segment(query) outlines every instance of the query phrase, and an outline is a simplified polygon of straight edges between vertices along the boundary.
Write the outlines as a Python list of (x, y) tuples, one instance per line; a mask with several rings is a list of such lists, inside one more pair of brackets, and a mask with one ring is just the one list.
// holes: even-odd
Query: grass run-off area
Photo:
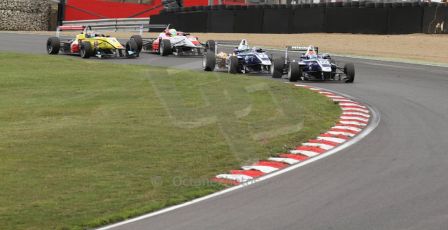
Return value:
[(71, 57), (0, 53), (0, 229), (81, 229), (95, 227), (159, 209), (220, 190), (225, 186), (210, 182), (213, 176), (283, 151), (319, 134), (334, 124), (340, 113), (338, 106), (319, 94), (278, 81), (248, 76), (178, 70), (156, 67), (105, 63), (100, 61), (87, 61)]

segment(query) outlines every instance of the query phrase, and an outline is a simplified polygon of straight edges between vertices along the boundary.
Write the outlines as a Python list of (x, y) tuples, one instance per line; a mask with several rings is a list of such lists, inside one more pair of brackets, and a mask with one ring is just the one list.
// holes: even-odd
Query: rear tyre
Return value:
[(346, 64), (345, 64), (344, 68), (344, 72), (346, 75), (345, 83), (352, 83), (354, 82), (355, 74), (355, 68), (353, 63), (348, 63)]
[(232, 74), (237, 74), (239, 72), (238, 69), (238, 60), (237, 56), (231, 56), (229, 59), (229, 61), (228, 72)]
[(132, 36), (131, 36), (130, 40), (134, 40), (136, 42), (137, 46), (138, 53), (140, 53), (142, 50), (143, 44), (143, 40), (141, 36), (139, 35), (134, 35)]
[(161, 40), (159, 49), (161, 57), (162, 56), (166, 56), (172, 53), (172, 49), (170, 40), (166, 39), (162, 40)]
[[(136, 41), (134, 39), (130, 39), (126, 44), (126, 57), (129, 58), (138, 57), (139, 55), (138, 45)], [(130, 55), (129, 52), (130, 51), (136, 54), (133, 55)]]
[(51, 55), (55, 55), (59, 53), (60, 49), (60, 39), (57, 37), (49, 37), (47, 41), (47, 53)]
[(282, 77), (285, 65), (285, 58), (283, 57), (279, 58), (277, 58), (273, 60), (271, 67), (271, 72), (272, 78), (280, 78)]
[(216, 42), (213, 40), (207, 40), (205, 46), (207, 51), (210, 51), (214, 53), (215, 52)]
[(216, 58), (215, 53), (209, 52), (208, 52), (203, 56), (203, 69), (206, 71), (213, 71), (215, 68), (216, 62)]
[(90, 58), (93, 54), (93, 50), (91, 46), (91, 43), (89, 42), (82, 42), (80, 48), (80, 56), (83, 58), (87, 58), (85, 59)]
[(288, 77), (290, 82), (295, 82), (301, 79), (302, 75), (302, 69), (300, 68), (299, 63), (295, 62), (291, 62), (289, 66), (288, 73)]

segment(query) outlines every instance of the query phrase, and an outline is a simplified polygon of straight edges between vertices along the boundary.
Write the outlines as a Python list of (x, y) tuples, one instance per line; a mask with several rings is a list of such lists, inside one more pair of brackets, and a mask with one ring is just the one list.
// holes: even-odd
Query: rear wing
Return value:
[[(215, 42), (215, 49), (214, 51), (216, 55), (218, 52), (218, 47), (234, 48), (238, 48), (240, 45), (244, 45), (250, 48), (255, 48), (252, 46), (253, 47), (249, 47), (248, 43), (246, 39), (241, 39), (243, 40), (214, 40)], [(281, 52), (285, 51), (283, 50), (268, 48), (258, 47), (257, 45), (257, 48), (259, 48), (266, 52), (270, 53), (270, 57), (273, 58), (273, 53), (276, 52)]]
[(237, 48), (241, 42), (241, 40), (214, 40), (215, 42), (215, 49), (214, 51), (216, 55), (218, 51), (218, 47), (233, 48)]
[(86, 28), (86, 26), (82, 25), (67, 25), (63, 26), (58, 26), (56, 32), (56, 36), (58, 37), (60, 36), (60, 32), (63, 31), (84, 31)]
[[(287, 51), (294, 52), (304, 52), (309, 51), (307, 50), (311, 47), (309, 46), (287, 46), (286, 49)], [(319, 48), (318, 47), (314, 47), (315, 52), (318, 53)]]
[(215, 42), (218, 46), (218, 44), (221, 46), (236, 47), (240, 44), (241, 40), (215, 40)]
[(302, 54), (302, 55), (308, 51), (309, 49), (313, 48), (317, 55), (318, 53), (319, 47), (309, 46), (286, 46), (285, 55), (285, 61), (286, 63), (289, 57), (289, 52), (298, 52)]

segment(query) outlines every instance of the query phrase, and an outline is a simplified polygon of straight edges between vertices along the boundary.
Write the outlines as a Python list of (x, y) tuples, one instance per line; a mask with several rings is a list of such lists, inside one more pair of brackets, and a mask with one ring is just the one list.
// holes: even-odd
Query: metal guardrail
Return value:
[(87, 20), (67, 21), (63, 21), (62, 25), (68, 25), (73, 26), (77, 25), (90, 26), (95, 27), (95, 29), (100, 29), (118, 31), (143, 31), (144, 27), (149, 25), (149, 18), (124, 18), (122, 19), (109, 19)]
[(108, 30), (117, 32), (118, 31), (139, 31), (141, 35), (144, 31), (148, 31), (148, 32), (152, 29), (165, 29), (168, 25), (160, 24), (150, 24), (150, 18), (144, 17), (146, 18), (129, 18), (107, 19), (87, 20), (65, 21), (61, 22), (65, 26), (89, 26), (96, 30)]

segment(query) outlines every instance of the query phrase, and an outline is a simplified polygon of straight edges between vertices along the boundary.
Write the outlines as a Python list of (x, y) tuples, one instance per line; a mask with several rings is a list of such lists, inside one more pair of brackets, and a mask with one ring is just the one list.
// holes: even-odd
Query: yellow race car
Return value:
[[(46, 47), (48, 54), (53, 55), (59, 54), (59, 53), (79, 55), (83, 58), (88, 58), (95, 56), (99, 58), (114, 57), (134, 58), (139, 56), (139, 50), (136, 41), (133, 39), (128, 40), (125, 44), (121, 44), (116, 38), (97, 33), (92, 30), (90, 26), (59, 26), (56, 33), (56, 37), (52, 37), (48, 38)], [(65, 31), (68, 30), (83, 30), (80, 34), (76, 35), (75, 39), (63, 39), (59, 37), (60, 31)]]

